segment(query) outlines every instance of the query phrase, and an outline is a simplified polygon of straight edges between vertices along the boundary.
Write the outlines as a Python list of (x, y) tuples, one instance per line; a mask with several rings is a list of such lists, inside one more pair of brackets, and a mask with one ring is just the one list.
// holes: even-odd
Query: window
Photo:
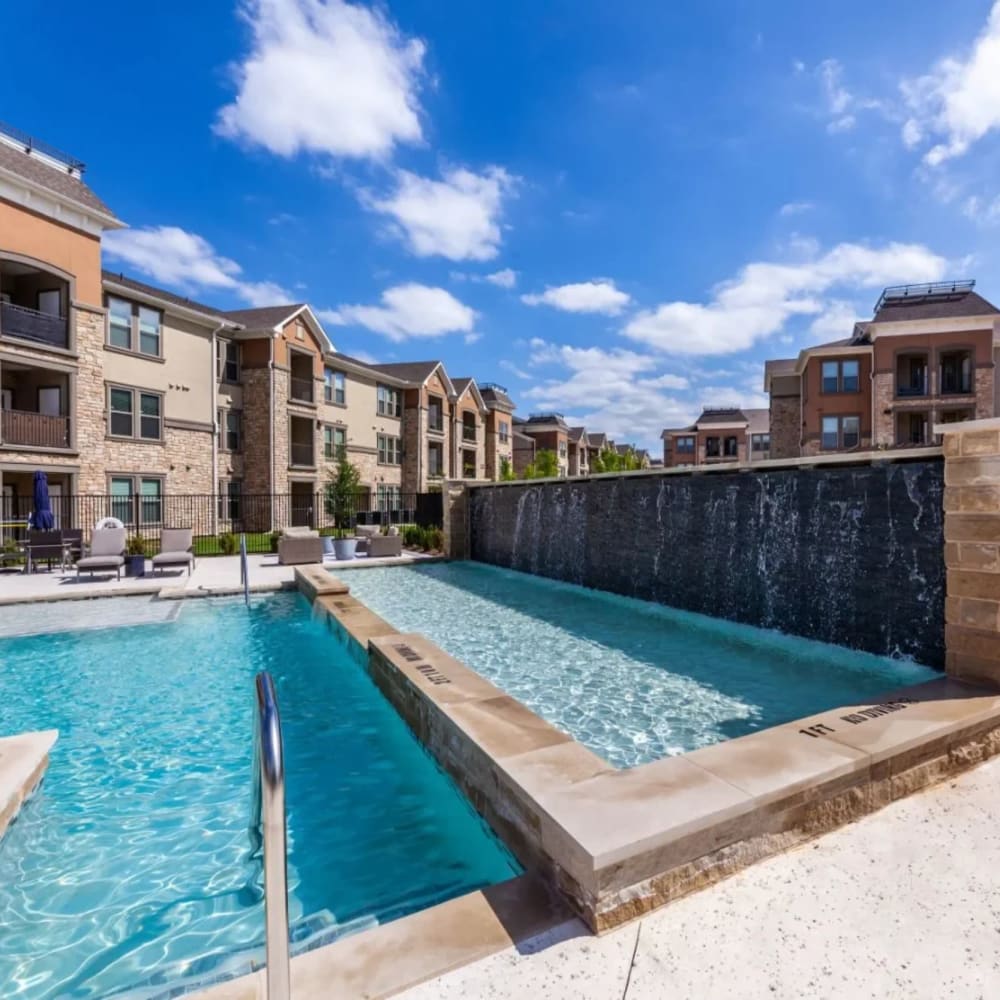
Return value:
[(138, 310), (139, 342), (139, 352), (144, 354), (160, 357), (161, 327), (161, 315), (159, 311), (141, 305)]
[(401, 413), (400, 400), (400, 395), (397, 390), (382, 385), (378, 385), (377, 390), (377, 411), (379, 415), (398, 417)]
[(162, 523), (163, 517), (163, 481), (161, 477), (123, 475), (110, 477), (109, 486), (111, 501), (111, 514), (126, 524), (152, 525)]
[(711, 436), (706, 438), (705, 445), (705, 451), (706, 457), (720, 457), (721, 453), (721, 439), (716, 436)]
[(396, 485), (382, 484), (378, 484), (376, 491), (376, 509), (384, 513), (389, 513), (397, 511), (401, 508), (401, 487)]
[(401, 464), (401, 443), (398, 437), (384, 435), (378, 434), (377, 438), (378, 464), (385, 465), (397, 465)]
[(346, 393), (346, 377), (344, 373), (330, 368), (324, 368), (324, 398), (326, 402), (338, 405), (345, 405)]
[(860, 368), (858, 360), (846, 360), (842, 361), (823, 361), (822, 366), (822, 393), (852, 392), (860, 391)]
[(693, 454), (695, 450), (695, 440), (694, 436), (681, 436), (673, 439), (675, 452), (679, 454)]
[(234, 521), (241, 520), (241, 515), (243, 485), (241, 480), (231, 480), (226, 483), (220, 485), (220, 493), (218, 499), (218, 515), (220, 519)]
[(439, 432), (443, 430), (443, 407), (441, 398), (436, 396), (428, 396), (428, 425), (430, 430)]
[(769, 434), (752, 434), (752, 451), (757, 452), (768, 452), (770, 449), (770, 443)]
[(857, 447), (860, 441), (860, 418), (856, 416), (824, 416), (822, 420), (822, 426), (821, 445), (824, 450), (848, 449)]
[(217, 355), (218, 377), (226, 382), (235, 383), (240, 382), (240, 344), (235, 341), (221, 339), (217, 340)]
[(220, 410), (219, 415), (220, 441), (222, 450), (230, 452), (240, 452), (242, 445), (241, 437), (242, 411), (234, 409)]
[(132, 308), (131, 303), (117, 298), (108, 298), (109, 323), (108, 343), (112, 346), (127, 350), (131, 350), (131, 330)]
[(161, 343), (162, 311), (150, 307), (137, 304), (118, 298), (109, 296), (107, 300), (108, 316), (107, 343), (112, 347), (153, 357), (162, 357)]
[(941, 353), (940, 360), (941, 377), (940, 390), (941, 394), (967, 394), (973, 392), (972, 377), (972, 353), (967, 351)]
[[(159, 394), (121, 387), (109, 387), (108, 405), (109, 417), (109, 435), (117, 437), (138, 437), (142, 439), (159, 441), (162, 437), (162, 398)], [(136, 427), (135, 414), (138, 409), (138, 427)]]
[(439, 443), (428, 443), (428, 476), (432, 478), (439, 478), (444, 475), (443, 452), (443, 446)]
[(727, 436), (724, 440), (724, 457), (738, 457), (738, 440), (736, 436)]
[(334, 459), (338, 458), (341, 449), (346, 447), (346, 428), (341, 426), (334, 426), (328, 425), (324, 427), (324, 457), (327, 459)]
[(509, 442), (510, 425), (506, 422), (500, 421), (498, 427), (498, 436), (499, 442), (505, 444)]

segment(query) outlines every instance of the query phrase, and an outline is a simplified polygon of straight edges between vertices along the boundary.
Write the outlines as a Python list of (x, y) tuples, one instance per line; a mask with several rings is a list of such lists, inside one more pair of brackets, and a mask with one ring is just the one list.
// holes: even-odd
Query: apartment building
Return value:
[(570, 428), (561, 414), (555, 413), (545, 413), (543, 414), (531, 414), (527, 419), (520, 423), (518, 429), (520, 433), (533, 439), (536, 453), (543, 450), (549, 450), (557, 455), (558, 475), (563, 476), (570, 474), (569, 456)]
[(479, 385), (481, 396), (487, 411), (485, 424), (486, 464), (486, 479), (499, 480), (505, 461), (513, 471), (514, 459), (513, 414), (516, 407), (508, 393), (507, 388), (493, 382), (486, 382)]
[(581, 476), (588, 475), (590, 471), (590, 454), (588, 444), (588, 435), (584, 426), (569, 427), (568, 438), (568, 475), (573, 476)]
[(976, 292), (974, 280), (886, 287), (876, 304), (871, 321), (856, 323), (850, 337), (803, 350), (797, 358), (766, 361), (764, 387), (770, 396), (771, 457), (784, 458), (860, 450), (934, 445), (934, 424), (994, 416), (997, 412), (996, 363), (1000, 310)]
[(0, 129), (0, 482), (4, 516), (30, 505), (34, 470), (46, 470), (57, 516), (60, 495), (112, 495), (115, 512), (131, 522), (160, 520), (164, 495), (220, 494), (219, 519), (238, 518), (244, 496), (288, 494), (309, 505), (326, 482), (342, 448), (360, 471), (363, 487), (378, 505), (395, 503), (401, 493), (424, 492), (445, 477), (496, 478), (501, 456), (513, 457), (512, 402), (504, 391), (485, 398), (473, 378), (451, 380), (440, 362), (377, 366), (338, 353), (307, 302), (225, 311), (101, 268), (101, 232), (124, 225), (83, 181), (83, 164), (18, 132)]
[(517, 477), (523, 476), (529, 466), (533, 465), (536, 455), (536, 443), (534, 437), (522, 431), (522, 426), (526, 422), (524, 418), (512, 417), (512, 459), (514, 471)]
[(663, 466), (667, 468), (687, 466), (699, 466), (724, 463), (746, 463), (771, 458), (770, 423), (769, 410), (760, 408), (723, 407), (719, 408), (705, 408), (694, 424), (685, 427), (665, 429), (661, 435), (663, 442)]

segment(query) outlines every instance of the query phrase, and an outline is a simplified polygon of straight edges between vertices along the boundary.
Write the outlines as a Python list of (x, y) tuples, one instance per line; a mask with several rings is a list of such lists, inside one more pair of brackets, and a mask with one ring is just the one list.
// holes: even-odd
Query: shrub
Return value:
[(146, 543), (145, 539), (138, 535), (134, 535), (128, 539), (126, 551), (129, 556), (146, 556)]
[(231, 555), (237, 552), (238, 546), (238, 541), (235, 535), (231, 532), (222, 532), (218, 537), (219, 547), (223, 555)]
[(434, 527), (428, 530), (427, 537), (428, 545), (424, 548), (440, 551), (444, 551), (444, 542), (443, 529)]
[(270, 533), (270, 551), (273, 553), (277, 553), (281, 534), (280, 530), (275, 530)]
[(407, 547), (422, 547), (424, 529), (415, 525), (410, 525), (405, 528), (403, 533), (404, 543)]

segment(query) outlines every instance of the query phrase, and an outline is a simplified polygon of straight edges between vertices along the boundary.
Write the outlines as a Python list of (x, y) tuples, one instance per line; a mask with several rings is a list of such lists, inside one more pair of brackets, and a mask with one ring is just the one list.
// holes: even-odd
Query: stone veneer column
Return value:
[(960, 680), (1000, 686), (1000, 419), (994, 418), (940, 426), (934, 430), (943, 435), (945, 461), (944, 528), (947, 581), (945, 620), (947, 674)]
[(463, 482), (445, 480), (442, 485), (443, 493), (443, 530), (445, 555), (452, 559), (465, 559), (469, 557), (468, 491)]
[(873, 395), (873, 421), (871, 445), (875, 448), (881, 446), (890, 447), (894, 445), (896, 436), (895, 425), (896, 414), (892, 409), (894, 398), (894, 378), (892, 372), (878, 372), (873, 377), (872, 391)]

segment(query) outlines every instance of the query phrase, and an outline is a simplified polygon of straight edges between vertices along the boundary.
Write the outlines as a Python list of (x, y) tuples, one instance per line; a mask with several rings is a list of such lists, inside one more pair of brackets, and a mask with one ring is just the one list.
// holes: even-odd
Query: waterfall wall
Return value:
[(905, 655), (937, 668), (944, 664), (944, 616), (943, 461), (933, 458), (904, 463), (878, 462), (855, 466), (633, 476), (557, 482), (493, 485), (472, 488), (469, 503), (471, 557), (481, 561), (732, 620), (882, 654)]

